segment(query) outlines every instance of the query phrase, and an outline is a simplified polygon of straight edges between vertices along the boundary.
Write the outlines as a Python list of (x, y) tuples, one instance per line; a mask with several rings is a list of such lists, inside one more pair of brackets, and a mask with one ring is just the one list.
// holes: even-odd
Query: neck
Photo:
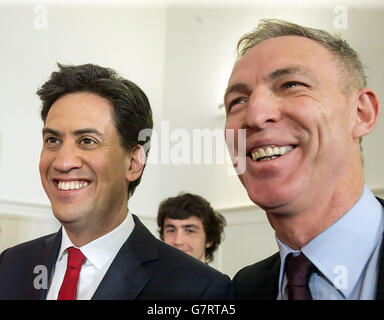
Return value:
[(128, 208), (124, 208), (119, 214), (112, 217), (109, 217), (108, 221), (100, 221), (92, 223), (88, 222), (86, 227), (82, 227), (76, 226), (71, 223), (61, 223), (65, 229), (67, 234), (71, 241), (76, 247), (80, 247), (85, 245), (101, 237), (110, 232), (116, 228), (124, 221), (127, 216), (128, 212)]
[(284, 211), (284, 208), (278, 212), (267, 211), (267, 217), (279, 240), (295, 250), (299, 250), (319, 234), (325, 230), (339, 219), (353, 207), (363, 192), (364, 182), (363, 175), (361, 178), (353, 184), (341, 184), (340, 187), (333, 190), (324, 190), (322, 194), (316, 193), (309, 198), (314, 199), (308, 206), (296, 208), (290, 208)]

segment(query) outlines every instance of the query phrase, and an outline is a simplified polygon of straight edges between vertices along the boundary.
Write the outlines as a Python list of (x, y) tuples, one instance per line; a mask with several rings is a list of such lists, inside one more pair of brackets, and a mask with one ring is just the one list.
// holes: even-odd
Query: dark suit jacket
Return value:
[[(98, 299), (159, 300), (164, 299), (169, 300), (228, 299), (233, 297), (231, 281), (229, 277), (221, 273), (179, 250), (170, 246), (155, 238), (140, 221), (138, 217), (134, 216), (135, 226), (130, 236), (121, 248), (101, 282), (92, 299)], [(39, 268), (35, 270), (35, 266), (45, 266), (48, 271), (48, 279), (51, 278), (61, 244), (62, 231), (57, 233), (36, 239), (5, 250), (0, 256), (0, 299), (46, 299), (48, 288), (36, 289), (36, 279), (39, 275)]]
[[(276, 300), (278, 295), (278, 286), (280, 267), (281, 264), (279, 252), (266, 259), (244, 268), (237, 273), (233, 279), (234, 293), (235, 299), (242, 300)], [(383, 239), (380, 251), (379, 266), (379, 271), (376, 295), (376, 300), (384, 300), (384, 239)], [(377, 198), (380, 203), (384, 206), (384, 200)]]

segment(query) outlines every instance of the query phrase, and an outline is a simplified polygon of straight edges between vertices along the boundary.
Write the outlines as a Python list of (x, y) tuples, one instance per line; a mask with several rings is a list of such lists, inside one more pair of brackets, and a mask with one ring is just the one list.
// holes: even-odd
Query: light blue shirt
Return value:
[[(314, 300), (341, 300), (345, 299), (352, 300), (357, 299), (368, 300), (375, 299), (378, 272), (380, 248), (383, 235), (383, 208), (370, 190), (365, 185), (363, 192), (357, 203), (349, 211), (333, 224), (314, 238), (300, 250), (315, 266), (320, 272), (313, 273), (309, 280), (309, 287)], [(284, 271), (286, 256), (291, 253), (298, 255), (300, 251), (294, 250), (280, 241), (276, 235), (276, 240), (280, 251), (281, 265), (279, 279), (279, 291), (277, 299), (287, 299), (287, 293), (286, 286), (287, 282)]]

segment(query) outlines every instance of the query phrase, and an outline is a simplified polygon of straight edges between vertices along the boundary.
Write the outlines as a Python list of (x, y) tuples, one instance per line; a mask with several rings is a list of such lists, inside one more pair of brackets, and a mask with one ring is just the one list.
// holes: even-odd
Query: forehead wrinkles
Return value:
[[(253, 77), (257, 76), (257, 72), (258, 66), (262, 66), (269, 61), (273, 60), (272, 56), (276, 51), (278, 55), (275, 59), (285, 60), (284, 50), (273, 48), (285, 41), (285, 47), (289, 50), (289, 48), (301, 47), (300, 42), (304, 45), (303, 50), (312, 50), (314, 56), (318, 55), (322, 55), (321, 50), (325, 50), (323, 52), (328, 54), (329, 60), (335, 68), (335, 73), (338, 78), (339, 90), (345, 95), (349, 94), (354, 89), (360, 90), (364, 86), (364, 82), (361, 78), (359, 72), (355, 67), (351, 59), (334, 50), (326, 44), (309, 38), (298, 36), (280, 36), (266, 39), (249, 48), (236, 62), (234, 66), (230, 80), (231, 81), (233, 75), (240, 76), (245, 74), (247, 69), (253, 69), (256, 73)], [(259, 50), (257, 55), (258, 59), (252, 58), (252, 51), (257, 48), (261, 49)], [(310, 52), (305, 55), (310, 56), (311, 52)], [(315, 50), (317, 46), (320, 51)], [(266, 48), (264, 52), (262, 47)], [(287, 42), (292, 40), (292, 43)], [(260, 61), (265, 59), (265, 62)], [(240, 74), (239, 69), (242, 70)], [(289, 60), (286, 61), (290, 64)]]

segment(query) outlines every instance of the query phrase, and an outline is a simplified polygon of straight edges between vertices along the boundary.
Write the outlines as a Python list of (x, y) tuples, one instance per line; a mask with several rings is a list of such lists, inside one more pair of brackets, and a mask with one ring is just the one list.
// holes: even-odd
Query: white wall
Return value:
[[(170, 129), (181, 128), (192, 134), (193, 129), (223, 129), (225, 120), (224, 111), (219, 108), (235, 56), (235, 46), (239, 36), (255, 27), (260, 18), (280, 18), (342, 34), (360, 54), (367, 69), (369, 85), (375, 89), (383, 103), (384, 91), (383, 55), (384, 44), (380, 37), (383, 27), (384, 4), (379, 1), (320, 1), (291, 2), (287, 7), (284, 1), (269, 1), (266, 7), (259, 1), (134, 1), (114, 1), (109, 5), (93, 0), (81, 6), (70, 0), (71, 5), (27, 1), (0, 1), (0, 102), (0, 251), (11, 245), (57, 230), (58, 224), (51, 216), (48, 200), (41, 186), (38, 171), (42, 124), (39, 115), (40, 102), (35, 94), (36, 90), (56, 68), (55, 61), (77, 64), (90, 62), (114, 68), (122, 75), (135, 82), (147, 93), (153, 108), (156, 133), (161, 135), (161, 121), (168, 121)], [(226, 239), (216, 255), (214, 266), (232, 275), (241, 267), (267, 256), (276, 250), (273, 232), (266, 221), (264, 214), (251, 203), (237, 177), (228, 173), (231, 164), (150, 164), (146, 167), (142, 181), (129, 204), (130, 210), (140, 216), (156, 235), (155, 217), (160, 200), (183, 191), (197, 193), (207, 198), (215, 208), (224, 213), (227, 218)], [(384, 135), (383, 117), (381, 116), (376, 130), (364, 140), (365, 166), (368, 186), (378, 190), (384, 187), (384, 149), (381, 142)], [(348, 11), (348, 29), (336, 29), (334, 23), (337, 15), (334, 11), (336, 5), (345, 5)], [(36, 29), (36, 6), (41, 3), (47, 8), (48, 29)], [(154, 157), (166, 147), (160, 140), (159, 146), (154, 145), (150, 157)], [(169, 141), (171, 150), (180, 141)], [(308, 3), (326, 3), (320, 6), (313, 6)], [(214, 146), (225, 143), (220, 138)]]

